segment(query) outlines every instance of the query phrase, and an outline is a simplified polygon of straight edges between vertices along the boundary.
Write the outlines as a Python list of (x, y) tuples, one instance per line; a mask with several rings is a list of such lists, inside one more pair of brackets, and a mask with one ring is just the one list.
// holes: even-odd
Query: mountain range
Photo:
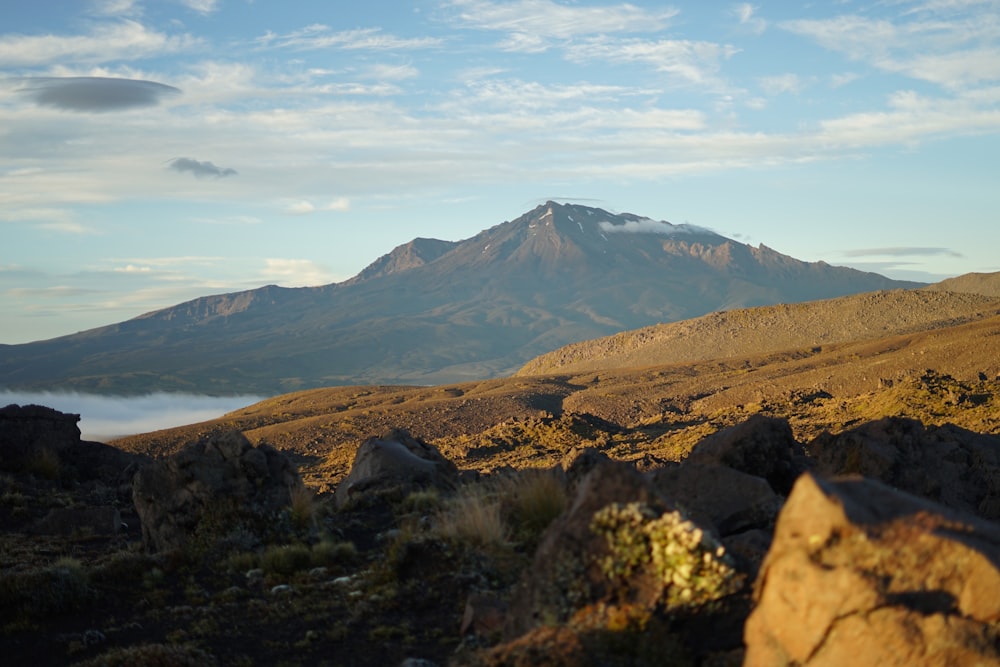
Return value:
[(852, 294), (923, 286), (827, 263), (801, 261), (764, 246), (752, 247), (703, 228), (550, 201), (518, 217), (458, 242), (419, 238), (394, 249), (345, 282), (310, 288), (263, 287), (248, 291), (203, 297), (123, 322), (49, 340), (0, 347), (0, 386), (12, 389), (79, 391), (124, 394), (158, 391), (184, 391), (212, 394), (273, 394), (320, 386), (368, 384), (445, 384), (512, 374), (535, 357), (573, 343), (658, 324), (681, 321), (719, 311), (833, 298)]

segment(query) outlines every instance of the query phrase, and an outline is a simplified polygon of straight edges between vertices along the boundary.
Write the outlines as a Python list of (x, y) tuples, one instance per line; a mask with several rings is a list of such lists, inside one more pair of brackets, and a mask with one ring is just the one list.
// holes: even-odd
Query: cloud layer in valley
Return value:
[(121, 397), (71, 393), (47, 392), (18, 392), (0, 389), (0, 405), (43, 405), (66, 413), (82, 415), (79, 424), (82, 439), (104, 441), (117, 437), (147, 432), (206, 421), (260, 401), (264, 397), (246, 396), (214, 397), (185, 394), (159, 393), (135, 397)]

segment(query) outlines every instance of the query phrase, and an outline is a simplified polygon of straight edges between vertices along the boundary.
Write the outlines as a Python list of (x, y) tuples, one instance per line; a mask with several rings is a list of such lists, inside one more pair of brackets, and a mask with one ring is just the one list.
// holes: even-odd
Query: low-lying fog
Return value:
[(129, 397), (47, 392), (24, 392), (0, 390), (0, 407), (11, 404), (26, 405), (31, 404), (47, 406), (63, 412), (81, 414), (79, 426), (83, 440), (105, 441), (121, 436), (141, 433), (213, 419), (231, 411), (253, 404), (265, 398), (256, 396), (233, 396), (219, 397), (187, 394), (161, 393)]

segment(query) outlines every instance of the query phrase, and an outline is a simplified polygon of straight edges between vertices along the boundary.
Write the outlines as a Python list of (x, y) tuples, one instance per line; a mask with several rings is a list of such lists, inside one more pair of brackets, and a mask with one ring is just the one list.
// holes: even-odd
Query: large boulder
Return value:
[(404, 494), (412, 490), (426, 488), (453, 489), (458, 485), (459, 474), (455, 465), (441, 454), (435, 447), (413, 437), (405, 430), (395, 429), (380, 437), (369, 438), (358, 447), (349, 475), (339, 484), (335, 494), (335, 502), (338, 507), (343, 507), (364, 497), (370, 498), (386, 494)]
[(800, 477), (780, 514), (772, 545), (755, 584), (755, 606), (745, 625), (746, 665), (752, 667), (855, 665), (876, 667), (935, 665), (999, 665), (997, 622), (1000, 618), (1000, 527), (969, 514), (959, 512), (861, 477), (826, 481), (808, 474)]
[(753, 415), (744, 422), (722, 430), (700, 441), (692, 450), (683, 463), (691, 465), (723, 465), (748, 474), (766, 479), (774, 491), (783, 496), (787, 495), (798, 476), (809, 467), (802, 447), (795, 439), (787, 420), (759, 415)]
[[(188, 444), (176, 454), (140, 468), (133, 480), (133, 503), (141, 521), (144, 545), (152, 552), (183, 550), (193, 540), (222, 540), (239, 535), (242, 540), (252, 540), (268, 530), (282, 511), (289, 507), (292, 495), (302, 483), (296, 470), (286, 456), (267, 445), (253, 446), (241, 432), (230, 431)], [(197, 547), (210, 547), (208, 543)]]
[(60, 412), (51, 408), (35, 405), (20, 406), (12, 404), (0, 409), (0, 470), (19, 472), (31, 469), (40, 456), (47, 455), (58, 458), (62, 453), (80, 442), (81, 433), (77, 425), (81, 415)]
[(827, 476), (858, 474), (960, 510), (977, 513), (990, 520), (1000, 519), (1000, 437), (976, 433), (948, 424), (939, 427), (923, 425), (920, 421), (901, 417), (887, 417), (835, 435), (823, 434), (810, 443), (809, 450), (816, 460), (817, 473)]

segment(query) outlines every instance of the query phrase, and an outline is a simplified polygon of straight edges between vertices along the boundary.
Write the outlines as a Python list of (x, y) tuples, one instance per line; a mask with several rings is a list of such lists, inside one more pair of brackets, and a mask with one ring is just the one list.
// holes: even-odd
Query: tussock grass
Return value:
[(509, 529), (503, 518), (501, 499), (487, 489), (485, 484), (465, 487), (438, 512), (434, 520), (434, 529), (437, 534), (444, 538), (464, 543), (480, 548), (502, 548), (508, 545), (510, 536)]

